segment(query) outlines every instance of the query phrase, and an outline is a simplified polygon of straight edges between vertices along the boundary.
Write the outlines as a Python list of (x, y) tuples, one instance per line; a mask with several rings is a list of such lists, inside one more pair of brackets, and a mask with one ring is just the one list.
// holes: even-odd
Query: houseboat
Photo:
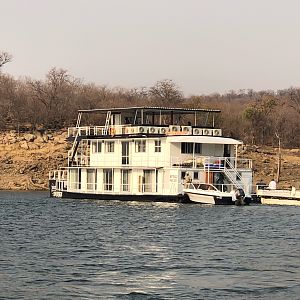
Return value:
[[(213, 185), (222, 192), (229, 192), (236, 188), (243, 189), (246, 195), (250, 195), (252, 186), (252, 160), (239, 158), (237, 148), (243, 142), (222, 135), (222, 130), (216, 126), (216, 117), (221, 110), (204, 109), (153, 107), (130, 107), (122, 108), (79, 110), (76, 126), (68, 129), (68, 139), (72, 146), (68, 153), (67, 167), (49, 172), (50, 197), (114, 200), (129, 200), (179, 202), (189, 200), (184, 191), (186, 174), (188, 173), (193, 184), (199, 184), (204, 183)], [(96, 124), (92, 126), (83, 124)]]

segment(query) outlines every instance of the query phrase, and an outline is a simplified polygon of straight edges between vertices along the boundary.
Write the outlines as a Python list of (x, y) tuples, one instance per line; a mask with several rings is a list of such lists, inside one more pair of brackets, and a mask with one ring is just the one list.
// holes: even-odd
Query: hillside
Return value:
[[(51, 169), (66, 166), (67, 152), (70, 147), (66, 141), (66, 131), (51, 133), (19, 134), (12, 132), (0, 134), (0, 190), (46, 190), (48, 185), (48, 174)], [(251, 158), (253, 161), (254, 179), (253, 183), (257, 182), (261, 179), (267, 183), (276, 175), (277, 165), (277, 149), (269, 147), (263, 147), (244, 145), (239, 150), (243, 158)], [(281, 179), (279, 183), (279, 187), (287, 187), (292, 186), (300, 187), (300, 149), (282, 149), (282, 166)]]
[(58, 132), (54, 134), (18, 134), (14, 132), (0, 134), (0, 189), (5, 190), (43, 190), (47, 189), (48, 174), (51, 169), (57, 168), (60, 166), (66, 166), (66, 162), (68, 146), (65, 140), (67, 134), (63, 132)]
[[(253, 162), (253, 183), (258, 183), (261, 179), (267, 184), (271, 179), (276, 178), (277, 170), (278, 154), (278, 149), (276, 148), (264, 146), (255, 146), (243, 145), (240, 150), (240, 155), (245, 158), (250, 158)], [(288, 188), (291, 186), (295, 186), (300, 189), (300, 149), (281, 149), (281, 167), (280, 180), (277, 187), (284, 188)]]

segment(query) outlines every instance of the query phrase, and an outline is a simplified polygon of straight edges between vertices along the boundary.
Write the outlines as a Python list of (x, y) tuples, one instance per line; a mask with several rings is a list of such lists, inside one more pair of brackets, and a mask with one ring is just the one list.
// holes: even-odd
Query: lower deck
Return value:
[(86, 195), (95, 195), (99, 198), (103, 197), (108, 198), (150, 198), (154, 199), (164, 197), (176, 198), (180, 195), (184, 194), (183, 190), (186, 183), (186, 174), (193, 183), (210, 183), (216, 186), (219, 191), (230, 191), (238, 184), (242, 187), (247, 194), (251, 194), (252, 172), (245, 170), (239, 170), (239, 175), (242, 180), (238, 182), (233, 180), (237, 171), (233, 170), (229, 173), (217, 168), (212, 170), (181, 168), (84, 168), (80, 168), (70, 167), (58, 171), (50, 176), (51, 190), (58, 194), (62, 192), (66, 195), (84, 195), (84, 197), (89, 197)]

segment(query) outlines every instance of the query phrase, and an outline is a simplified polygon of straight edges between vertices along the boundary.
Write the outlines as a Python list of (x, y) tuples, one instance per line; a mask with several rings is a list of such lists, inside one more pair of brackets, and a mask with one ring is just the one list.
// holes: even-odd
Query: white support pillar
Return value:
[(238, 150), (238, 146), (236, 143), (235, 148), (235, 170), (237, 168), (237, 164)]

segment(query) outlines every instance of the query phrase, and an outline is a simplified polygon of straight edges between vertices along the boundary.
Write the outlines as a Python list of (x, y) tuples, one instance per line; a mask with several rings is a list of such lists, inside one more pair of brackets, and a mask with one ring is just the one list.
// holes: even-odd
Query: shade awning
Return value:
[(154, 107), (142, 106), (140, 107), (132, 107), (110, 108), (90, 109), (82, 110), (78, 110), (79, 113), (106, 113), (109, 111), (113, 112), (111, 113), (132, 112), (136, 112), (137, 110), (142, 111), (147, 114), (148, 113), (159, 115), (160, 114), (164, 115), (165, 114), (175, 113), (180, 114), (191, 114), (204, 112), (211, 113), (218, 113), (222, 112), (218, 109), (211, 109), (189, 108), (181, 108), (175, 107), (177, 108), (165, 107)]
[(236, 145), (243, 144), (243, 142), (232, 138), (223, 137), (203, 136), (174, 136), (170, 137), (167, 137), (167, 141), (171, 143), (180, 143), (184, 142), (189, 143), (193, 143), (212, 144), (227, 144)]

